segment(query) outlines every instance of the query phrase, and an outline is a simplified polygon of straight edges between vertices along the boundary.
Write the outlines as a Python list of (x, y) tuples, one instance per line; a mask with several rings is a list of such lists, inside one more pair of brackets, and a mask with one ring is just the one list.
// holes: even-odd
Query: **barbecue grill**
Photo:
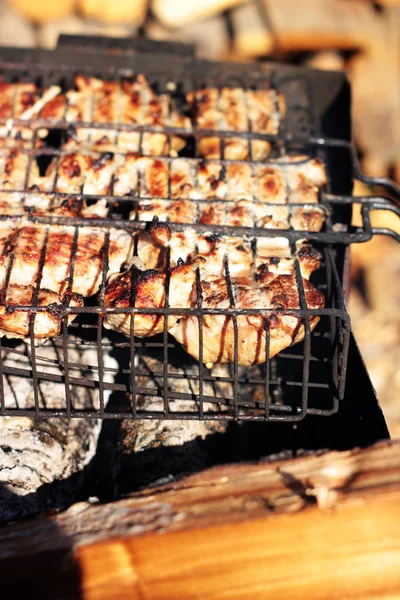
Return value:
[[(314, 275), (313, 283), (325, 295), (325, 309), (308, 309), (298, 259), (295, 265), (300, 307), (288, 312), (300, 316), (305, 329), (304, 341), (269, 359), (270, 310), (236, 308), (231, 285), (229, 255), (225, 262), (225, 276), (232, 300), (230, 309), (202, 308), (200, 292), (194, 309), (170, 308), (167, 282), (165, 303), (162, 308), (108, 308), (103, 305), (108, 268), (109, 229), (113, 228), (136, 232), (149, 226), (144, 220), (126, 218), (139, 198), (135, 196), (118, 197), (111, 192), (97, 197), (78, 192), (68, 196), (80, 201), (107, 200), (108, 217), (90, 220), (90, 226), (105, 230), (104, 265), (99, 295), (77, 308), (66, 302), (56, 308), (63, 324), (61, 335), (49, 341), (59, 359), (48, 359), (36, 343), (33, 326), (37, 314), (46, 309), (37, 303), (8, 308), (29, 312), (31, 325), (30, 339), (24, 343), (1, 338), (0, 381), (0, 416), (75, 417), (110, 419), (186, 419), (272, 421), (291, 425), (309, 415), (301, 431), (312, 429), (318, 416), (330, 416), (343, 433), (336, 447), (365, 443), (387, 436), (387, 429), (352, 335), (346, 305), (349, 244), (367, 241), (374, 235), (383, 234), (400, 240), (394, 231), (371, 226), (370, 211), (385, 210), (400, 216), (396, 203), (380, 194), (373, 197), (353, 197), (352, 184), (354, 178), (375, 186), (393, 198), (400, 198), (400, 189), (387, 179), (372, 179), (362, 175), (351, 139), (350, 116), (350, 89), (345, 75), (283, 65), (219, 63), (197, 60), (192, 48), (177, 44), (62, 36), (55, 51), (0, 48), (0, 72), (5, 82), (35, 82), (39, 90), (55, 85), (72, 90), (77, 73), (115, 81), (142, 73), (159, 92), (169, 91), (184, 110), (185, 95), (209, 85), (218, 89), (233, 86), (249, 89), (269, 88), (284, 96), (287, 108), (276, 133), (256, 133), (250, 127), (245, 131), (173, 127), (112, 123), (74, 122), (74, 127), (88, 130), (137, 131), (140, 152), (145, 134), (163, 133), (170, 142), (176, 135), (186, 141), (181, 155), (199, 163), (207, 160), (199, 156), (199, 141), (210, 136), (220, 140), (222, 174), (227, 165), (241, 162), (225, 158), (225, 145), (232, 137), (248, 143), (250, 165), (258, 162), (252, 159), (252, 142), (258, 140), (271, 144), (271, 153), (266, 162), (301, 153), (324, 161), (329, 181), (319, 192), (316, 207), (324, 213), (324, 224), (321, 231), (216, 225), (211, 226), (216, 235), (245, 235), (255, 243), (265, 237), (285, 238), (294, 253), (297, 241), (306, 239), (323, 254), (322, 266)], [(200, 361), (193, 361), (168, 334), (166, 318), (163, 333), (156, 338), (136, 338), (132, 318), (130, 339), (104, 328), (104, 316), (111, 313), (195, 316), (199, 323)], [(60, 142), (72, 126), (64, 117), (54, 122), (39, 116), (12, 120), (12, 126), (26, 128), (34, 133), (28, 147), (23, 192), (24, 202), (37, 191), (29, 186), (31, 166), (35, 160), (40, 168), (63, 154)], [(226, 370), (208, 369), (202, 364), (202, 321), (207, 314), (221, 314), (232, 318), (235, 334), (234, 362)], [(237, 318), (244, 315), (264, 315), (267, 348), (264, 363), (247, 369), (238, 364)], [(63, 383), (66, 395), (62, 406), (47, 408), (41, 396), (41, 384), (47, 380)], [(27, 212), (27, 219), (34, 223), (70, 225), (75, 228), (75, 241), (88, 220), (82, 217), (38, 216)], [(33, 380), (33, 397), (30, 405), (21, 407), (11, 393), (19, 377)], [(76, 388), (98, 389), (98, 402), (84, 409), (76, 403)], [(70, 358), (72, 349), (94, 348), (97, 358), (94, 364), (79, 364)], [(325, 427), (313, 433), (314, 447), (328, 447), (331, 443)], [(175, 384), (183, 377), (175, 365), (186, 365), (190, 392), (181, 393)], [(118, 411), (106, 404), (110, 392), (126, 399)], [(159, 360), (160, 370), (150, 371), (141, 357), (152, 356)], [(354, 205), (360, 205), (362, 226), (351, 225)], [(211, 229), (197, 219), (189, 227), (201, 232)], [(35, 144), (43, 128), (49, 132), (45, 146)], [(36, 285), (39, 289), (46, 249), (44, 245)], [(168, 223), (172, 231), (185, 231), (187, 223)], [(159, 405), (146, 408), (145, 397), (159, 398)], [(118, 367), (107, 367), (105, 358), (109, 354), (118, 361)], [(311, 332), (309, 317), (320, 316), (319, 325)], [(70, 267), (70, 282), (74, 271), (76, 240)], [(53, 189), (48, 193), (54, 199), (67, 197)], [(170, 166), (173, 159), (169, 151), (162, 159)], [(354, 440), (354, 424), (359, 425), (358, 440)], [(68, 315), (78, 315), (75, 321), (68, 325)], [(194, 200), (198, 212), (203, 200)], [(172, 200), (170, 191), (161, 201)]]

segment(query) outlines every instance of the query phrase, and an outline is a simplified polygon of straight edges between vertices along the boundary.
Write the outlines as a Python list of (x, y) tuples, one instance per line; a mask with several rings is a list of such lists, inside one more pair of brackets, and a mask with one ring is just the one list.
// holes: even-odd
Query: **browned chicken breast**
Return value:
[[(10, 274), (10, 284), (25, 285), (34, 285), (38, 276), (40, 261), (44, 254), (40, 286), (61, 294), (66, 288), (71, 274), (72, 257), (75, 246), (75, 256), (72, 280), (72, 291), (86, 297), (96, 293), (102, 281), (106, 238), (106, 229), (83, 227), (76, 228), (71, 226), (35, 224), (22, 221), (7, 239), (3, 257), (3, 278), (7, 270), (8, 260), (12, 259), (12, 268)], [(133, 248), (132, 236), (124, 230), (111, 229), (108, 246), (108, 260), (109, 274), (119, 272), (121, 266), (131, 255)]]
[[(89, 296), (97, 292), (103, 279), (105, 259), (107, 254), (108, 270), (105, 276), (118, 272), (125, 261), (129, 259), (133, 251), (133, 238), (127, 231), (112, 228), (108, 231), (104, 228), (85, 226), (79, 228), (69, 225), (35, 223), (22, 216), (11, 217), (0, 221), (0, 288), (7, 287), (7, 294), (0, 304), (1, 310), (5, 311), (3, 318), (8, 337), (12, 337), (14, 323), (16, 336), (25, 335), (29, 312), (14, 310), (15, 319), (10, 319), (7, 307), (11, 301), (15, 305), (19, 304), (18, 298), (23, 298), (25, 304), (29, 304), (34, 289), (39, 286), (40, 290), (39, 299), (42, 306), (46, 306), (46, 300), (50, 298), (50, 305), (63, 303), (66, 290), (71, 290), (73, 299)], [(18, 194), (3, 194), (0, 198), (0, 205), (4, 214), (21, 214), (21, 206), (23, 212), (39, 216), (86, 217), (90, 224), (90, 218), (104, 216), (108, 213), (106, 203), (102, 200), (88, 207), (81, 199), (55, 197), (37, 193), (24, 197)], [(48, 337), (59, 334), (55, 324), (56, 313), (48, 315), (46, 311), (36, 317), (35, 337)]]
[[(174, 104), (173, 97), (168, 93), (156, 93), (142, 74), (132, 78), (125, 78), (120, 81), (105, 81), (91, 77), (76, 76), (76, 83), (77, 91), (72, 91), (67, 92), (68, 106), (66, 119), (71, 122), (89, 122), (109, 124), (117, 123), (122, 124), (145, 125), (156, 128), (173, 127), (191, 130), (191, 124), (189, 119), (179, 112)], [(141, 150), (144, 154), (155, 155), (172, 155), (184, 147), (185, 141), (182, 137), (174, 136), (168, 137), (165, 133), (151, 132), (145, 132), (141, 138), (140, 132), (128, 132), (128, 136), (123, 132), (102, 129), (96, 130), (78, 127), (75, 133), (75, 143), (94, 149), (104, 142), (108, 145), (107, 151), (121, 150), (123, 145), (128, 143), (129, 151), (136, 151)]]
[[(261, 134), (278, 134), (280, 119), (284, 112), (284, 105), (282, 97), (273, 90), (269, 89), (251, 90), (224, 87), (220, 91), (215, 88), (205, 88), (195, 92), (188, 92), (187, 98), (195, 117), (194, 122), (198, 129), (238, 132), (251, 132)], [(202, 137), (198, 143), (198, 153), (205, 158), (222, 158), (237, 160), (264, 160), (270, 153), (271, 145), (268, 141), (260, 140), (248, 140), (240, 137), (226, 136), (225, 138), (213, 137)]]
[[(132, 266), (127, 272), (117, 275), (111, 279), (106, 289), (105, 298), (105, 307), (110, 308), (126, 308), (130, 307), (156, 309), (164, 307), (166, 299), (166, 287), (167, 277), (165, 271), (155, 270), (148, 270), (142, 271)], [(196, 279), (197, 260), (192, 263), (178, 266), (171, 269), (168, 284), (169, 291), (168, 295), (170, 308), (190, 308), (192, 304), (192, 294)], [(162, 332), (164, 327), (164, 317), (159, 314), (146, 314), (134, 315), (134, 335), (141, 337), (150, 337)], [(129, 337), (131, 332), (131, 315), (122, 313), (107, 313), (104, 322), (105, 327), (119, 331)], [(171, 328), (180, 317), (172, 314), (168, 318), (167, 329)]]
[[(324, 297), (308, 280), (312, 272), (319, 267), (320, 255), (309, 246), (301, 245), (296, 258), (291, 256), (285, 239), (274, 238), (254, 249), (249, 242), (242, 238), (230, 238), (216, 239), (212, 236), (203, 236), (196, 245), (193, 254), (185, 257), (186, 263), (176, 258), (180, 240), (185, 251), (188, 247), (188, 240), (182, 241), (182, 232), (168, 232), (168, 227), (159, 224), (153, 232), (154, 240), (166, 245), (170, 243), (171, 264), (179, 264), (170, 270), (168, 305), (173, 313), (168, 318), (167, 328), (192, 356), (199, 359), (199, 322), (197, 316), (173, 316), (174, 308), (193, 308), (200, 305), (204, 308), (227, 310), (231, 307), (246, 309), (265, 309), (265, 313), (236, 317), (239, 344), (238, 359), (240, 365), (249, 366), (266, 360), (266, 345), (265, 323), (267, 318), (270, 325), (270, 338), (269, 357), (304, 338), (304, 324), (298, 316), (290, 314), (276, 314), (275, 309), (291, 310), (300, 308), (298, 288), (295, 272), (295, 261), (299, 263), (308, 308), (323, 308)], [(106, 288), (105, 305), (110, 308), (161, 308), (165, 306), (167, 278), (166, 271), (162, 269), (142, 271), (134, 267), (125, 273), (115, 276)], [(215, 363), (228, 363), (234, 360), (235, 336), (233, 318), (225, 315), (203, 315), (202, 325), (203, 345), (203, 361), (209, 366)], [(134, 336), (147, 337), (162, 332), (165, 320), (160, 314), (146, 314), (134, 316)], [(129, 337), (131, 333), (131, 318), (129, 314), (106, 314), (105, 322), (107, 327), (120, 331)], [(201, 298), (197, 297), (196, 270), (200, 279)], [(319, 317), (313, 316), (309, 322), (311, 329), (317, 324)]]
[[(0, 147), (5, 146), (12, 147), (16, 146), (23, 147), (31, 147), (34, 134), (32, 128), (26, 128), (19, 126), (15, 126), (9, 121), (13, 118), (20, 118), (28, 110), (34, 106), (38, 98), (36, 86), (34, 83), (12, 83), (4, 82), (0, 77)], [(10, 124), (6, 127), (7, 122)]]
[(321, 208), (307, 205), (301, 208), (284, 205), (277, 206), (243, 200), (236, 202), (198, 202), (187, 200), (166, 201), (154, 199), (136, 202), (130, 216), (131, 219), (150, 222), (156, 218), (161, 222), (182, 223), (198, 223), (206, 225), (213, 225), (237, 227), (276, 229), (288, 230), (290, 226), (299, 231), (313, 231), (317, 232), (321, 230), (325, 220), (325, 213)]
[[(83, 306), (83, 298), (77, 294), (67, 293), (62, 296), (56, 292), (40, 287), (35, 303), (35, 288), (30, 285), (20, 285), (12, 284), (7, 287), (7, 293), (0, 303), (0, 336), (5, 336), (11, 338), (25, 338), (29, 336), (33, 328), (35, 338), (44, 339), (60, 335), (62, 324), (62, 315), (61, 306), (66, 303), (70, 306), (77, 307)], [(37, 312), (35, 317), (33, 311), (17, 309), (18, 306), (34, 306), (48, 307), (43, 311)], [(77, 315), (70, 314), (68, 318), (68, 324), (72, 322)]]
[[(315, 203), (318, 199), (318, 191), (327, 181), (325, 168), (321, 160), (302, 156), (292, 156), (285, 159), (274, 160), (264, 164), (233, 163), (224, 165), (219, 161), (199, 161), (195, 159), (178, 158), (170, 161), (159, 159), (147, 159), (147, 170), (144, 176), (146, 184), (142, 194), (153, 197), (197, 200), (201, 199), (240, 200), (250, 200), (266, 203), (282, 204), (291, 203)], [(139, 164), (145, 159), (138, 159)]]
[[(293, 157), (285, 162), (276, 161), (268, 166), (255, 166), (248, 164), (228, 165), (224, 172), (220, 163), (212, 161), (198, 164), (196, 160), (178, 159), (170, 161), (170, 189), (168, 185), (168, 162), (156, 159), (140, 158), (133, 154), (127, 164), (119, 169), (114, 185), (114, 193), (117, 188), (120, 194), (135, 195), (140, 179), (139, 196), (149, 198), (135, 202), (129, 218), (148, 222), (155, 218), (162, 222), (193, 223), (274, 229), (287, 229), (291, 227), (300, 231), (320, 231), (325, 221), (325, 211), (317, 205), (319, 188), (327, 182), (323, 164), (317, 159), (305, 159), (301, 157)], [(171, 196), (176, 200), (164, 200)]]
[[(180, 262), (190, 262), (200, 255), (206, 259), (206, 268), (209, 273), (224, 275), (228, 264), (230, 273), (234, 275), (250, 275), (255, 268), (271, 257), (287, 258), (291, 256), (289, 241), (284, 237), (264, 237), (254, 238), (247, 236), (219, 235), (209, 232), (201, 233), (189, 227), (183, 231), (175, 231), (171, 225), (160, 222), (152, 222), (147, 229), (139, 234), (137, 245), (141, 268), (165, 268), (168, 255), (170, 267), (176, 266)], [(298, 251), (307, 246), (300, 240), (296, 243)], [(304, 258), (300, 264), (304, 268)]]
[[(294, 272), (276, 275), (270, 272), (267, 266), (262, 265), (254, 277), (231, 278), (231, 293), (229, 292), (226, 279), (222, 277), (209, 278), (201, 282), (202, 303), (203, 309), (222, 309), (222, 313), (231, 307), (242, 309), (259, 309), (261, 314), (232, 317), (221, 314), (204, 314), (201, 325), (203, 344), (202, 361), (210, 368), (216, 363), (229, 363), (234, 361), (235, 353), (235, 323), (237, 330), (236, 346), (239, 365), (248, 366), (265, 362), (267, 351), (270, 358), (282, 350), (302, 340), (305, 334), (304, 324), (299, 316), (281, 313), (281, 310), (299, 309), (298, 288)], [(170, 330), (171, 334), (181, 343), (187, 352), (199, 360), (200, 355), (199, 342), (199, 323), (197, 317), (189, 316), (180, 319)], [(307, 280), (302, 279), (308, 308), (316, 309), (324, 307), (324, 296)], [(310, 330), (314, 328), (319, 320), (318, 316), (312, 316), (309, 320)], [(266, 348), (267, 339), (266, 330), (268, 326), (270, 335), (269, 348)]]

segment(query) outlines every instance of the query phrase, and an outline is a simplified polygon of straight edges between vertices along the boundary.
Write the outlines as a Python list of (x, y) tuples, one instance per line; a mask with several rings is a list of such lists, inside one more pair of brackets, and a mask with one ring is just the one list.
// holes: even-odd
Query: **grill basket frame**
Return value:
[[(91, 47), (86, 48), (84, 66), (77, 68), (82, 63), (82, 50), (64, 50), (62, 46), (54, 52), (0, 49), (0, 72), (9, 80), (35, 80), (42, 88), (56, 83), (68, 88), (77, 72), (112, 79), (142, 72), (162, 90), (172, 80), (184, 91), (199, 89), (207, 81), (221, 88), (233, 81), (247, 88), (270, 82), (272, 87), (283, 94), (287, 102), (286, 116), (277, 134), (169, 128), (161, 129), (169, 139), (177, 135), (195, 140), (209, 136), (227, 139), (231, 137), (248, 139), (251, 154), (251, 140), (269, 141), (278, 153), (307, 150), (308, 155), (322, 159), (328, 169), (329, 183), (320, 191), (318, 206), (325, 212), (325, 227), (319, 232), (212, 226), (218, 234), (286, 238), (292, 249), (297, 241), (305, 237), (324, 253), (322, 267), (315, 277), (316, 286), (324, 292), (326, 303), (325, 309), (307, 309), (298, 259), (295, 263), (300, 309), (282, 312), (298, 315), (304, 324), (305, 338), (303, 342), (271, 359), (253, 375), (233, 364), (226, 379), (210, 374), (201, 363), (190, 364), (189, 379), (195, 382), (194, 391), (184, 394), (174, 390), (173, 381), (181, 377), (171, 365), (171, 354), (177, 352), (168, 335), (166, 320), (160, 340), (141, 341), (134, 337), (133, 329), (129, 341), (115, 333), (104, 339), (103, 319), (106, 312), (160, 314), (168, 315), (189, 313), (198, 318), (200, 331), (202, 318), (213, 311), (202, 307), (200, 301), (196, 309), (170, 309), (167, 292), (164, 309), (110, 309), (104, 307), (104, 290), (107, 278), (107, 252), (110, 227), (136, 230), (146, 228), (146, 222), (122, 220), (113, 210), (117, 203), (137, 201), (137, 197), (120, 198), (112, 195), (92, 196), (79, 195), (80, 200), (106, 199), (110, 208), (108, 217), (98, 222), (91, 219), (27, 215), (28, 220), (46, 225), (61, 223), (74, 226), (76, 232), (85, 225), (102, 227), (106, 233), (104, 269), (98, 304), (88, 303), (80, 309), (65, 304), (60, 310), (63, 323), (62, 333), (54, 343), (61, 356), (57, 374), (45, 369), (49, 359), (42, 358), (33, 333), (34, 316), (45, 308), (37, 306), (17, 306), (31, 315), (31, 335), (25, 351), (29, 363), (18, 367), (6, 360), (24, 355), (19, 348), (0, 339), (0, 416), (71, 417), (122, 419), (187, 419), (269, 421), (297, 422), (308, 414), (328, 416), (337, 413), (344, 394), (351, 329), (343, 292), (345, 262), (343, 249), (350, 244), (366, 241), (376, 234), (388, 235), (400, 242), (400, 236), (391, 230), (372, 227), (370, 211), (385, 210), (400, 216), (400, 208), (379, 193), (374, 197), (356, 197), (352, 195), (352, 178), (383, 187), (390, 195), (400, 198), (399, 188), (388, 181), (364, 177), (361, 173), (355, 149), (351, 142), (348, 81), (342, 74), (328, 74), (300, 68), (269, 64), (255, 66), (197, 61), (191, 52), (185, 53), (179, 47), (175, 53), (158, 55), (132, 47), (129, 53), (125, 47), (119, 54), (91, 53)], [(87, 365), (91, 375), (74, 375), (74, 363), (69, 356), (70, 333), (76, 330), (83, 344), (95, 348), (98, 365)], [(33, 383), (32, 406), (22, 408), (7, 403), (5, 381), (7, 377), (29, 377)], [(72, 124), (65, 121), (55, 123), (36, 119), (14, 120), (12, 124), (31, 128), (35, 132), (24, 185), (28, 184), (30, 166), (39, 153), (54, 156), (61, 153), (53, 148), (36, 150), (34, 146), (38, 129), (46, 127), (68, 130)], [(65, 406), (46, 408), (41, 400), (40, 381), (59, 381), (65, 388)], [(74, 406), (73, 386), (98, 388), (98, 405), (84, 409)], [(147, 374), (151, 387), (137, 385), (137, 377), (143, 377), (140, 367), (141, 355), (151, 352), (157, 357), (160, 371)], [(120, 361), (113, 383), (106, 379), (110, 369), (104, 363), (105, 344), (110, 344)], [(124, 410), (114, 411), (107, 406), (107, 393), (124, 393), (127, 400)], [(220, 385), (221, 381), (231, 387), (231, 397), (212, 395), (204, 391), (206, 386)], [(234, 320), (249, 312), (265, 316), (269, 312), (258, 308), (250, 312), (232, 307), (221, 312)], [(141, 137), (156, 130), (148, 125), (127, 126), (111, 124), (112, 129), (137, 131)], [(361, 207), (361, 226), (351, 225), (351, 212), (355, 203)], [(145, 410), (142, 401), (147, 395), (157, 399), (157, 409)], [(319, 315), (321, 320), (315, 331), (311, 332), (307, 317)], [(67, 328), (68, 315), (77, 313), (83, 321)], [(253, 401), (246, 400), (250, 387), (264, 391)], [(46, 252), (43, 246), (36, 287), (39, 287)], [(190, 402), (190, 410), (174, 408), (174, 400)], [(73, 123), (91, 129), (104, 128), (104, 124)], [(191, 227), (199, 231), (210, 230), (210, 226), (191, 223)], [(224, 145), (222, 141), (222, 164), (237, 162), (224, 159)], [(183, 230), (186, 224), (171, 224), (172, 229)], [(226, 279), (230, 288), (229, 264), (227, 260)], [(236, 332), (234, 355), (238, 356)], [(24, 197), (35, 192), (23, 189)], [(321, 372), (325, 376), (323, 381), (316, 380)], [(54, 198), (66, 195), (54, 192)], [(267, 336), (269, 324), (265, 318)]]

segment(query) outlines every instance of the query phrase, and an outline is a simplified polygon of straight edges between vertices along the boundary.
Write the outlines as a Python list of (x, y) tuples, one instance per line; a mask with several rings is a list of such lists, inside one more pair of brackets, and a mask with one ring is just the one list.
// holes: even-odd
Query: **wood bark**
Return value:
[(174, 483), (138, 493), (128, 498), (106, 505), (79, 503), (62, 514), (12, 526), (0, 531), (0, 568), (3, 574), (2, 588), (5, 599), (35, 589), (39, 597), (99, 599), (128, 597), (143, 600), (194, 598), (210, 599), (283, 597), (290, 599), (395, 598), (400, 594), (400, 441), (381, 443), (365, 450), (338, 452), (266, 464), (245, 464), (216, 467)]

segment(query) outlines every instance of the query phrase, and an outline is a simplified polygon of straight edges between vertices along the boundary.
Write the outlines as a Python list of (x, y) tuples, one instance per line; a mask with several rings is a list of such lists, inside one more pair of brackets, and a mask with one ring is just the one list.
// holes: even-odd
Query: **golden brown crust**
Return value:
[[(248, 366), (265, 361), (266, 346), (265, 319), (270, 323), (270, 356), (304, 338), (304, 324), (298, 316), (291, 314), (292, 310), (300, 308), (295, 262), (299, 263), (307, 306), (312, 309), (323, 308), (324, 297), (308, 280), (312, 272), (319, 267), (321, 255), (309, 245), (301, 245), (296, 257), (281, 258), (272, 254), (266, 255), (255, 263), (251, 243), (242, 238), (220, 238), (204, 235), (193, 242), (198, 251), (196, 262), (191, 262), (196, 253), (179, 258), (189, 261), (171, 269), (169, 303), (173, 314), (173, 308), (194, 308), (197, 304), (196, 269), (200, 276), (201, 303), (203, 308), (228, 310), (234, 300), (235, 308), (258, 309), (262, 312), (253, 316), (237, 316), (239, 346), (238, 355), (239, 364)], [(117, 276), (107, 286), (105, 300), (108, 307), (125, 308), (132, 305), (138, 308), (159, 308), (164, 306), (165, 300), (166, 272), (162, 270), (139, 271), (136, 267), (125, 273)], [(208, 364), (233, 362), (234, 358), (235, 339), (233, 319), (227, 315), (203, 315), (203, 361)], [(197, 316), (175, 316), (168, 317), (167, 328), (193, 357), (199, 359), (199, 325)], [(172, 265), (179, 255), (179, 247), (187, 248), (190, 232), (171, 232), (167, 225), (159, 223), (152, 226), (149, 231), (155, 242), (165, 246), (170, 245)], [(135, 316), (134, 326), (135, 336), (146, 337), (162, 332), (165, 320), (159, 315), (140, 314)], [(106, 318), (107, 326), (130, 336), (131, 316), (122, 314), (108, 314)], [(316, 315), (309, 318), (310, 329), (314, 328), (320, 318)], [(226, 276), (227, 258), (229, 266), (231, 290), (229, 290)]]
[[(241, 88), (233, 88), (223, 87), (220, 92), (215, 88), (204, 88), (196, 92), (190, 92), (186, 95), (194, 116), (194, 121), (196, 128), (207, 130), (233, 131), (244, 132), (250, 131), (261, 134), (277, 134), (279, 126), (283, 105), (279, 96), (274, 90), (267, 89), (253, 90), (245, 90)], [(204, 137), (199, 139), (198, 148), (200, 155), (206, 158), (222, 158), (233, 160), (263, 160), (268, 157), (272, 146), (267, 140), (254, 140), (250, 142), (244, 138), (230, 137), (224, 138), (223, 142), (217, 137)]]
[[(87, 297), (96, 293), (103, 277), (106, 231), (100, 228), (56, 225), (35, 224), (24, 217), (11, 218), (1, 222), (0, 235), (0, 285), (3, 285), (11, 255), (13, 260), (9, 278), (11, 284), (28, 286), (34, 284), (38, 276), (40, 262), (43, 261), (41, 280), (41, 287), (60, 293), (65, 290), (72, 272), (72, 252), (76, 245), (72, 285), (72, 291)], [(87, 207), (83, 201), (75, 199), (52, 198), (48, 196), (39, 194), (30, 198), (29, 206), (23, 206), (23, 210), (33, 215), (54, 215), (66, 217), (82, 216), (86, 218), (104, 217), (108, 211), (104, 200)], [(133, 248), (133, 237), (124, 230), (110, 229), (108, 248), (108, 262), (109, 274), (119, 272), (122, 264), (129, 259)], [(19, 200), (18, 194), (14, 202)]]
[[(48, 307), (48, 311), (37, 311), (33, 319), (34, 312), (28, 310), (24, 311), (13, 307), (22, 306), (32, 306), (35, 295), (35, 288), (29, 285), (25, 286), (13, 284), (8, 286), (6, 298), (0, 303), (0, 336), (25, 338), (29, 336), (33, 327), (35, 338), (42, 339), (56, 336), (60, 334), (63, 321), (62, 305), (78, 307), (83, 306), (83, 298), (77, 294), (66, 293), (62, 296), (56, 292), (43, 288), (38, 291), (36, 306)], [(77, 317), (71, 313), (68, 317), (68, 325)]]
[[(79, 126), (73, 144), (67, 147), (116, 152), (124, 145), (124, 134), (111, 130), (112, 124), (143, 125), (156, 128), (173, 127), (192, 131), (193, 127), (214, 130), (276, 134), (278, 130), (281, 116), (284, 111), (282, 99), (273, 89), (247, 90), (235, 87), (225, 87), (219, 92), (214, 88), (206, 88), (186, 95), (192, 115), (185, 114), (182, 100), (171, 91), (156, 91), (142, 74), (129, 78), (124, 78), (119, 81), (108, 81), (81, 75), (76, 76), (74, 89), (54, 94), (39, 107), (35, 116), (51, 121), (66, 121), (72, 123), (90, 123), (103, 124), (110, 127), (101, 132)], [(222, 144), (218, 138), (206, 137), (199, 140), (199, 153), (206, 158), (215, 158), (264, 160), (270, 152), (271, 144), (265, 140), (248, 140), (238, 137), (227, 137)], [(0, 79), (0, 124), (8, 119), (21, 117), (45, 97), (49, 89), (39, 90), (35, 83), (6, 83)], [(155, 156), (168, 155), (175, 156), (186, 144), (186, 138), (154, 131), (144, 133), (140, 149), (139, 145), (140, 135), (134, 132), (128, 132), (129, 142), (129, 151), (141, 151), (147, 155)], [(26, 130), (26, 142), (31, 144), (33, 140), (33, 131)], [(20, 133), (19, 125), (10, 138), (17, 138)]]
[[(115, 276), (107, 286), (105, 297), (105, 306), (109, 308), (125, 308), (129, 307), (154, 309), (164, 307), (166, 299), (166, 287), (167, 277), (166, 272), (155, 270), (141, 271), (133, 266), (129, 271)], [(196, 281), (196, 263), (178, 266), (171, 269), (168, 282), (169, 288), (169, 307), (174, 308), (188, 308), (193, 306), (192, 294)], [(139, 337), (150, 337), (162, 332), (164, 327), (164, 319), (162, 315), (152, 314), (137, 314), (134, 318), (134, 334)], [(107, 314), (105, 318), (105, 326), (120, 331), (130, 337), (131, 319), (129, 314), (115, 314)], [(179, 317), (172, 315), (168, 317), (167, 329), (171, 329)]]
[[(204, 315), (202, 325), (202, 335), (203, 343), (202, 360), (208, 366), (218, 363), (224, 364), (234, 362), (235, 354), (235, 320), (237, 335), (237, 357), (239, 365), (248, 366), (265, 362), (267, 350), (266, 345), (266, 328), (269, 327), (270, 337), (268, 354), (270, 358), (287, 347), (302, 340), (305, 334), (304, 322), (298, 316), (284, 312), (300, 308), (297, 284), (294, 273), (274, 277), (267, 267), (257, 274), (256, 283), (250, 278), (239, 278), (231, 281), (235, 308), (274, 309), (261, 315), (239, 316), (235, 319), (226, 315)], [(183, 345), (187, 352), (197, 359), (200, 359), (199, 344), (199, 326), (197, 318), (191, 316), (180, 319), (169, 332)], [(203, 309), (214, 308), (228, 309), (231, 304), (231, 299), (225, 278), (217, 278), (213, 280), (201, 282)], [(302, 279), (308, 308), (317, 309), (324, 307), (324, 296), (307, 280)], [(319, 319), (317, 315), (308, 318), (311, 331), (315, 327)]]

